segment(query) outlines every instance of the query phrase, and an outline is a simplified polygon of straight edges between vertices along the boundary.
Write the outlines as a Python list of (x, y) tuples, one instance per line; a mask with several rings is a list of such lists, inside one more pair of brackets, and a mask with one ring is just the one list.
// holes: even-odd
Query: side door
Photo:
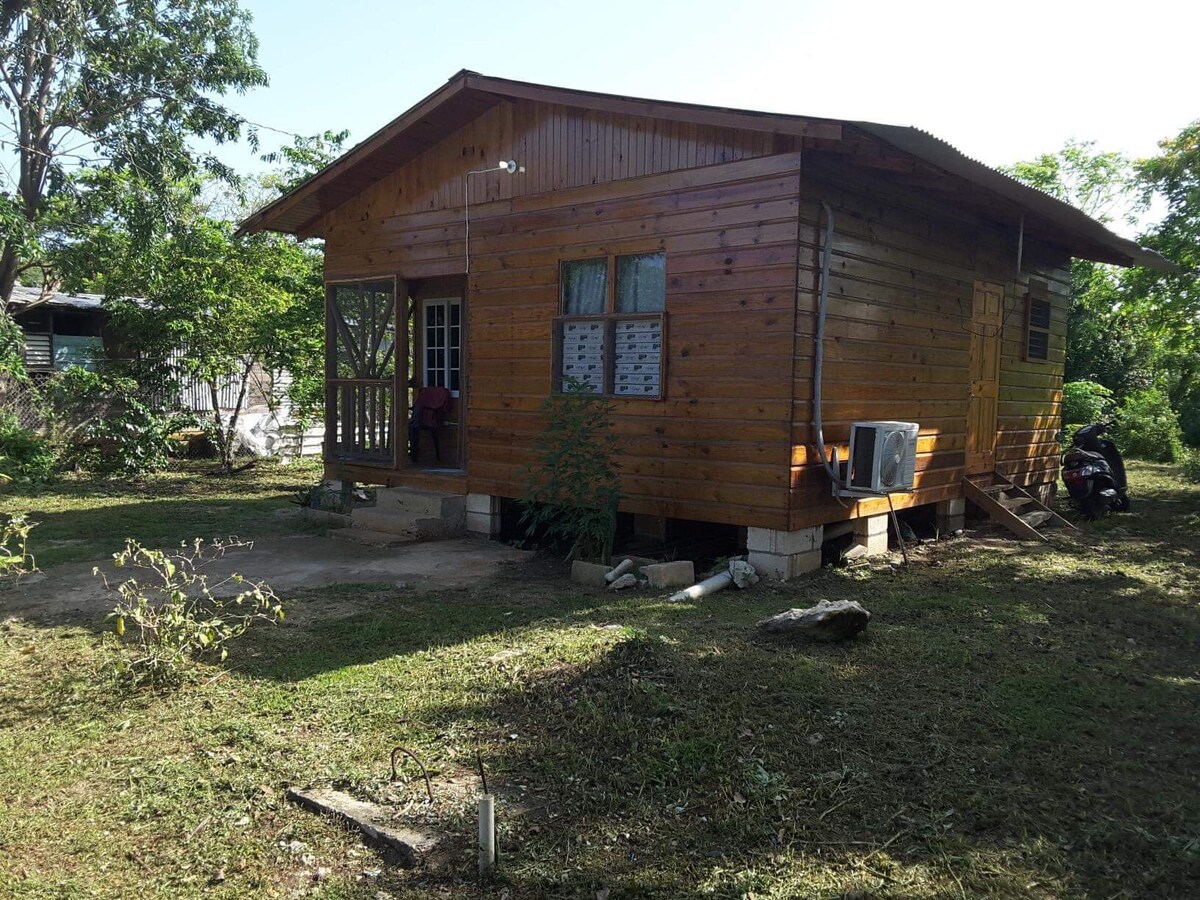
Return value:
[(999, 381), (1004, 303), (1004, 285), (978, 281), (974, 285), (972, 321), (970, 330), (969, 397), (966, 438), (966, 475), (989, 473), (995, 470), (996, 457)]

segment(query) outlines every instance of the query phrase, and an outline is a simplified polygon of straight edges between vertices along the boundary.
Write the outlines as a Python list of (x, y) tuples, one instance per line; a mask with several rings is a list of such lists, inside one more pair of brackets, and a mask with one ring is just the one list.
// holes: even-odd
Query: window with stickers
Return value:
[(618, 397), (663, 398), (665, 355), (665, 253), (653, 252), (562, 261), (560, 269), (561, 314), (556, 321), (555, 390), (562, 390), (571, 378), (589, 386), (594, 393)]

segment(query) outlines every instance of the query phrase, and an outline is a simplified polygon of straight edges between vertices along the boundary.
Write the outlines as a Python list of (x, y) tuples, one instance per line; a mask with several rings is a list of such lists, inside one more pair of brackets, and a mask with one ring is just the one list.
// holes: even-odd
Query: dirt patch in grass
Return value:
[[(1184, 897), (1200, 882), (1200, 702), (1200, 488), (1178, 484), (1168, 466), (1134, 466), (1135, 509), (1037, 547), (993, 535), (926, 548), (911, 569), (826, 570), (811, 578), (675, 605), (652, 593), (629, 596), (579, 590), (542, 563), (470, 587), (436, 592), (330, 587), (287, 597), (303, 613), (283, 626), (249, 633), (223, 672), (213, 669), (177, 693), (130, 698), (112, 692), (101, 673), (102, 641), (88, 627), (9, 620), (0, 632), (0, 883), (18, 897), (145, 896), (498, 897), (715, 897)], [(289, 784), (329, 784), (403, 806), (421, 802), (419, 778), (388, 784), (388, 752), (400, 743), (425, 759), (448, 824), (461, 838), (441, 864), (402, 872), (343, 829), (282, 802)], [(766, 614), (821, 598), (861, 600), (875, 615), (864, 636), (843, 646), (758, 641), (751, 625)], [(475, 751), (501, 787), (499, 882), (477, 886), (470, 843)]]

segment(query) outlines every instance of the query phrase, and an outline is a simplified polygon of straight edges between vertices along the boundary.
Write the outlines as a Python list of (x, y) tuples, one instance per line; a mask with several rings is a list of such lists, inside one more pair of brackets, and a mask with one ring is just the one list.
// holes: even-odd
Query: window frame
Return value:
[[(1031, 281), (1025, 296), (1025, 326), (1023, 338), (1023, 353), (1024, 361), (1034, 363), (1050, 363), (1051, 338), (1053, 331), (1053, 308), (1045, 282)], [(1034, 333), (1044, 335), (1046, 351), (1045, 357), (1031, 354), (1031, 339)], [(1046, 326), (1035, 325), (1033, 321), (1033, 308), (1035, 303), (1044, 303), (1046, 307)]]
[[(553, 349), (552, 358), (552, 395), (563, 394), (563, 337), (565, 324), (569, 322), (602, 321), (604, 326), (603, 390), (590, 395), (607, 399), (658, 401), (667, 400), (667, 362), (668, 328), (666, 274), (667, 253), (660, 245), (638, 249), (627, 249), (617, 252), (583, 254), (560, 258), (558, 266), (558, 294), (552, 330)], [(659, 391), (654, 395), (616, 393), (615, 330), (618, 321), (656, 321), (660, 323)], [(616, 311), (617, 285), (617, 259), (621, 257), (662, 255), (664, 270), (663, 309), (657, 312), (625, 313)], [(606, 259), (605, 309), (602, 313), (566, 314), (563, 290), (565, 265), (575, 262), (589, 261)]]

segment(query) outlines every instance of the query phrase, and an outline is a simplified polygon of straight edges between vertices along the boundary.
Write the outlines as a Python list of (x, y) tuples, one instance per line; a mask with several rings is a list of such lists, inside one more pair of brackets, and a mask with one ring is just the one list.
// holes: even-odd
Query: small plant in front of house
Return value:
[(37, 523), (29, 522), (24, 515), (0, 517), (0, 583), (16, 580), (20, 576), (36, 571), (35, 558), (28, 551), (28, 536)]
[(549, 396), (542, 407), (548, 425), (535, 444), (537, 464), (529, 470), (527, 488), (522, 503), (522, 521), (528, 538), (541, 536), (550, 541), (568, 545), (567, 559), (606, 560), (611, 556), (620, 492), (617, 457), (618, 451), (610, 420), (614, 405), (592, 393), (588, 384), (569, 378), (563, 393)]
[(118, 599), (108, 618), (123, 646), (117, 651), (112, 664), (117, 677), (133, 686), (168, 687), (184, 680), (193, 661), (206, 658), (224, 661), (228, 655), (228, 644), (246, 632), (256, 622), (278, 623), (285, 617), (280, 600), (266, 582), (248, 582), (236, 573), (211, 582), (202, 569), (221, 558), (231, 548), (253, 546), (235, 539), (206, 542), (198, 538), (174, 552), (142, 547), (136, 540), (127, 539), (125, 549), (113, 555), (116, 568), (134, 570), (135, 574), (114, 585), (97, 567), (94, 573)]

